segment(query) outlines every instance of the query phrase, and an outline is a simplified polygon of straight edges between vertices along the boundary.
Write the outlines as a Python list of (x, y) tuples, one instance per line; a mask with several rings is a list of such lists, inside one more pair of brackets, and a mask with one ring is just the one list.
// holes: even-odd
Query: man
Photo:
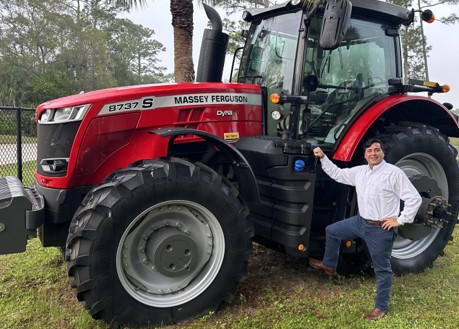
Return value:
[[(388, 313), (392, 281), (391, 254), (397, 226), (412, 222), (421, 204), (421, 197), (404, 172), (399, 168), (385, 161), (382, 142), (377, 139), (370, 139), (364, 146), (365, 150), (364, 156), (368, 164), (344, 169), (339, 168), (329, 160), (320, 147), (313, 149), (314, 155), (320, 159), (323, 170), (335, 181), (356, 187), (359, 214), (327, 226), (326, 231), (326, 241), (324, 257), (322, 261), (310, 257), (309, 262), (311, 266), (329, 275), (335, 275), (341, 241), (345, 239), (362, 238), (366, 243), (374, 268), (377, 283), (374, 309), (366, 316), (366, 320), (378, 320)], [(404, 200), (404, 209), (400, 214), (400, 200)]]

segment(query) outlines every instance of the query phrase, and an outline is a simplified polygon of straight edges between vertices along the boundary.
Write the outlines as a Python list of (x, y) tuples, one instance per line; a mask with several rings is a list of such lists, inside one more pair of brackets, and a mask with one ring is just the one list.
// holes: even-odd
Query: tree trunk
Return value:
[(192, 53), (193, 21), (193, 4), (192, 0), (171, 0), (170, 6), (172, 17), (172, 22), (174, 37), (174, 66), (175, 82), (190, 82), (194, 81), (195, 77)]

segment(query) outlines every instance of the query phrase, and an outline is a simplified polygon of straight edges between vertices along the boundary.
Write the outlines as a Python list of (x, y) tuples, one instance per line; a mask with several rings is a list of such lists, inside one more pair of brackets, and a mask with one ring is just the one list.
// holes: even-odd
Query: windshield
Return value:
[(251, 27), (242, 59), (239, 73), (238, 82), (247, 83), (255, 83), (277, 92), (282, 91), (291, 93), (295, 56), (297, 48), (298, 32), (300, 24), (301, 11), (294, 13), (290, 13), (263, 20), (257, 25), (253, 24)]
[(309, 134), (325, 142), (334, 143), (351, 117), (363, 104), (376, 95), (388, 92), (389, 86), (388, 79), (396, 77), (396, 65), (394, 41), (393, 37), (386, 35), (386, 27), (380, 23), (352, 19), (348, 30), (340, 47), (331, 51), (322, 50), (318, 43), (320, 20), (316, 18), (311, 25), (307, 45), (304, 76), (313, 75), (317, 76), (319, 83), (317, 90), (308, 93), (309, 105), (311, 117)]

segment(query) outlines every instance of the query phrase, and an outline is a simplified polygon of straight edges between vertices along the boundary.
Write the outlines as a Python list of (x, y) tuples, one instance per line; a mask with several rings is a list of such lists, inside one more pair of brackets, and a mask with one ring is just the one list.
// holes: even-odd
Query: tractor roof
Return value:
[[(352, 6), (352, 16), (363, 16), (385, 21), (394, 24), (411, 23), (413, 14), (412, 11), (400, 6), (385, 2), (376, 0), (351, 0)], [(282, 12), (294, 12), (300, 10), (302, 6), (293, 6), (290, 0), (285, 2), (268, 8), (254, 8), (245, 10), (250, 14), (250, 21), (259, 18), (267, 16), (276, 15)]]

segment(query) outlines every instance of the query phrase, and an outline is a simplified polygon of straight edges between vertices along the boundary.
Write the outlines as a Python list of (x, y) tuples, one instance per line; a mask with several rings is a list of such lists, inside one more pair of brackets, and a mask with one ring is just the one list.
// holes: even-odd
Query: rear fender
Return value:
[(217, 136), (207, 132), (199, 130), (187, 128), (167, 128), (163, 129), (158, 129), (148, 132), (151, 134), (156, 134), (163, 137), (172, 137), (172, 138), (169, 144), (169, 148), (175, 137), (189, 135), (194, 135), (203, 139), (225, 154), (230, 159), (238, 180), (242, 184), (239, 184), (240, 192), (245, 201), (257, 203), (259, 202), (259, 192), (254, 173), (248, 162), (240, 151), (223, 139)]
[(443, 133), (448, 136), (455, 137), (459, 137), (459, 128), (458, 123), (454, 115), (442, 104), (430, 98), (419, 96), (394, 95), (383, 99), (356, 113), (356, 117), (350, 121), (350, 125), (344, 135), (336, 146), (336, 150), (332, 158), (337, 161), (350, 162), (357, 148), (366, 134), (367, 134), (378, 119), (384, 118), (385, 124), (402, 121), (412, 121), (414, 117), (416, 122), (424, 123), (437, 128)]

